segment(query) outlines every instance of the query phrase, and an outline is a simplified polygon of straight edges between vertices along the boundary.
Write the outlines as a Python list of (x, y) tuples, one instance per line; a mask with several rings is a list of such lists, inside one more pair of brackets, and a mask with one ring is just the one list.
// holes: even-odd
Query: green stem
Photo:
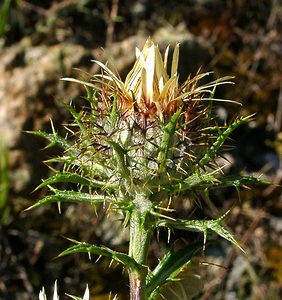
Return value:
[(147, 300), (146, 289), (146, 281), (147, 269), (146, 265), (149, 246), (152, 234), (152, 228), (150, 228), (149, 220), (150, 214), (149, 212), (152, 206), (152, 203), (142, 195), (137, 195), (137, 196), (134, 202), (135, 206), (133, 210), (131, 215), (130, 226), (130, 236), (129, 255), (136, 261), (140, 268), (129, 268), (130, 292), (130, 300)]

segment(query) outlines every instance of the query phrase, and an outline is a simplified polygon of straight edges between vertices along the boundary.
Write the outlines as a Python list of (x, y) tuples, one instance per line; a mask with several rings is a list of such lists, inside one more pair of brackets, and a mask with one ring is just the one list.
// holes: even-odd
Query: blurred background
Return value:
[[(202, 71), (214, 71), (214, 78), (233, 75), (235, 84), (218, 89), (218, 97), (235, 100), (243, 106), (226, 104), (217, 106), (217, 116), (223, 122), (232, 120), (236, 116), (256, 113), (254, 120), (236, 131), (230, 142), (232, 149), (227, 155), (230, 165), (226, 172), (241, 172), (245, 174), (259, 176), (275, 184), (268, 186), (260, 186), (241, 190), (239, 196), (235, 189), (216, 191), (211, 197), (213, 206), (203, 206), (204, 214), (213, 218), (233, 207), (232, 211), (226, 218), (225, 223), (240, 242), (246, 253), (239, 252), (220, 238), (218, 245), (208, 248), (206, 255), (202, 260), (208, 263), (203, 274), (204, 286), (200, 295), (193, 299), (252, 299), (262, 299), (277, 300), (282, 298), (282, 198), (281, 193), (282, 161), (282, 34), (282, 8), (280, 0), (186, 0), (182, 1), (146, 0), (53, 0), (47, 1), (25, 0), (1, 0), (0, 5), (0, 299), (38, 299), (38, 292), (44, 284), (49, 296), (56, 278), (61, 292), (82, 296), (87, 282), (95, 300), (106, 300), (110, 291), (121, 299), (128, 299), (128, 285), (126, 275), (120, 266), (108, 267), (109, 262), (102, 259), (96, 264), (89, 262), (87, 255), (77, 255), (56, 259), (57, 255), (70, 244), (64, 237), (106, 245), (125, 252), (128, 237), (113, 220), (104, 217), (102, 209), (96, 216), (91, 207), (86, 205), (64, 205), (60, 216), (55, 206), (48, 206), (25, 212), (23, 210), (46, 194), (46, 190), (31, 192), (50, 172), (42, 162), (55, 154), (57, 150), (42, 150), (46, 144), (44, 140), (25, 134), (26, 130), (51, 130), (50, 118), (60, 132), (70, 117), (62, 104), (71, 100), (81, 104), (82, 89), (77, 85), (59, 81), (63, 77), (84, 78), (75, 68), (94, 74), (99, 70), (90, 60), (95, 59), (106, 62), (107, 58), (123, 79), (134, 62), (136, 46), (142, 48), (147, 37), (151, 36), (163, 51), (169, 43), (173, 48), (176, 42), (181, 42), (180, 65), (180, 77), (182, 81), (190, 74), (195, 74), (200, 67)], [(165, 239), (152, 242), (152, 262), (160, 253), (160, 248), (167, 247)], [(191, 204), (182, 203), (181, 210), (191, 211)], [(203, 238), (195, 234), (192, 238)]]

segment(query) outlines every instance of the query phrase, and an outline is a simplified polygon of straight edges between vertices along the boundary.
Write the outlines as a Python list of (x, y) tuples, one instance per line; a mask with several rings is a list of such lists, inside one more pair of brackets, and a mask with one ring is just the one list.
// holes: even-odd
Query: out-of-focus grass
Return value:
[(4, 36), (5, 32), (6, 33), (8, 22), (9, 14), (10, 10), (11, 0), (4, 0), (4, 1), (0, 8), (0, 37)]
[(6, 147), (5, 148), (5, 143), (1, 143), (3, 144), (0, 144), (0, 224), (2, 223), (3, 224), (7, 223), (9, 214), (8, 201), (9, 188), (8, 167), (8, 151)]

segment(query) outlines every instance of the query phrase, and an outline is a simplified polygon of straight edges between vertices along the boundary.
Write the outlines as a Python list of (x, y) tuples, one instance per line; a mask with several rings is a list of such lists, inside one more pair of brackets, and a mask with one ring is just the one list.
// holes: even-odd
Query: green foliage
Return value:
[(212, 231), (216, 233), (227, 240), (232, 243), (236, 246), (241, 250), (244, 251), (239, 245), (235, 239), (230, 233), (230, 232), (221, 225), (221, 223), (226, 215), (230, 212), (229, 211), (222, 216), (214, 220), (186, 220), (178, 219), (174, 221), (170, 220), (163, 220), (159, 222), (158, 226), (161, 227), (165, 227), (171, 229), (177, 229), (190, 231), (197, 232), (203, 232), (204, 236), (204, 250), (205, 248), (208, 231)]
[(73, 203), (86, 202), (93, 204), (91, 205), (96, 205), (99, 203), (103, 203), (111, 200), (112, 199), (101, 195), (92, 195), (88, 193), (84, 193), (72, 191), (53, 189), (55, 188), (50, 188), (50, 189), (54, 194), (55, 195), (48, 196), (40, 200), (36, 203), (27, 209), (25, 210), (29, 210), (42, 205), (45, 204), (54, 203), (54, 202), (59, 204), (63, 202)]
[(240, 126), (251, 120), (252, 116), (246, 116), (248, 117), (241, 118), (236, 120), (223, 130), (221, 128), (217, 127), (218, 132), (217, 137), (215, 141), (211, 146), (207, 148), (207, 150), (204, 155), (200, 160), (198, 164), (200, 167), (204, 167), (206, 165), (215, 158), (224, 143), (233, 132), (236, 129)]
[(147, 292), (149, 296), (148, 299), (153, 299), (158, 294), (159, 290), (163, 285), (176, 279), (185, 266), (190, 263), (192, 258), (197, 252), (201, 247), (201, 243), (197, 243), (185, 246), (176, 251), (172, 249), (172, 250), (168, 251), (165, 255), (160, 261), (156, 267), (153, 271), (148, 273), (147, 278)]
[(76, 244), (76, 245), (67, 249), (60, 254), (59, 257), (75, 253), (80, 253), (84, 252), (88, 254), (90, 259), (91, 259), (91, 254), (94, 254), (100, 256), (106, 257), (116, 261), (117, 262), (122, 264), (127, 268), (140, 268), (140, 267), (133, 258), (121, 252), (114, 251), (106, 247), (99, 247), (97, 246), (79, 242), (71, 239), (68, 239), (72, 242)]

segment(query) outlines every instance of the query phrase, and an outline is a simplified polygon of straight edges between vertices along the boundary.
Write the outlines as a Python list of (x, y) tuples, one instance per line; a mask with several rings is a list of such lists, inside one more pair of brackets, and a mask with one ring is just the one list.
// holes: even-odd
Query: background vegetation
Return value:
[[(0, 68), (0, 132), (2, 137), (0, 143), (0, 299), (36, 299), (42, 284), (49, 292), (55, 280), (59, 280), (60, 289), (71, 294), (81, 294), (88, 282), (95, 299), (108, 299), (108, 292), (118, 293), (120, 299), (126, 299), (127, 291), (121, 268), (108, 268), (108, 261), (102, 259), (95, 266), (83, 255), (54, 259), (69, 244), (62, 236), (114, 246), (122, 250), (128, 237), (101, 216), (97, 217), (89, 207), (77, 205), (63, 208), (59, 216), (56, 207), (45, 207), (26, 213), (22, 211), (47, 191), (30, 193), (47, 175), (48, 170), (41, 162), (55, 153), (38, 150), (44, 147), (44, 141), (25, 135), (24, 130), (50, 129), (50, 116), (57, 128), (69, 118), (61, 104), (62, 100), (68, 102), (72, 96), (79, 103), (80, 90), (76, 87), (58, 83), (58, 79), (72, 74), (71, 67), (79, 67), (86, 71), (95, 72), (90, 59), (104, 57), (101, 47), (112, 56), (116, 67), (121, 74), (125, 74), (131, 63), (135, 45), (141, 47), (149, 34), (160, 43), (183, 41), (180, 62), (182, 66), (180, 72), (184, 77), (195, 72), (201, 65), (203, 71), (213, 70), (216, 76), (234, 75), (236, 85), (219, 90), (220, 97), (240, 101), (244, 106), (223, 105), (218, 107), (218, 115), (222, 122), (232, 119), (234, 115), (245, 115), (256, 113), (255, 121), (236, 132), (230, 142), (232, 150), (229, 155), (230, 168), (263, 177), (277, 185), (241, 191), (239, 199), (236, 190), (228, 190), (212, 195), (216, 207), (202, 207), (212, 218), (217, 211), (225, 211), (234, 204), (226, 222), (246, 251), (245, 256), (223, 241), (207, 250), (205, 260), (219, 265), (208, 264), (205, 287), (199, 299), (280, 299), (282, 288), (282, 220), (281, 187), (282, 133), (282, 73), (281, 6), (278, 0), (224, 0), (173, 1), (121, 0), (106, 1), (100, 0), (27, 1), (19, 0), (3, 0), (0, 7), (0, 56), (2, 64)], [(153, 245), (153, 252), (156, 257), (167, 243), (162, 238)], [(183, 211), (192, 208), (183, 205)], [(195, 239), (202, 237), (194, 235)]]

